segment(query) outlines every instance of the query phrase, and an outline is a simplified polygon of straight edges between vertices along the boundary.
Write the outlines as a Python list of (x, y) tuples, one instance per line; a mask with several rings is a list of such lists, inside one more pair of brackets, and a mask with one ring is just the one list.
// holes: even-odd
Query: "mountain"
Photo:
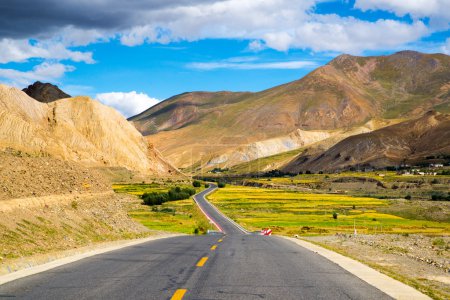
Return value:
[[(450, 112), (450, 57), (443, 54), (426, 54), (410, 51), (403, 51), (387, 56), (360, 57), (347, 55), (342, 55), (298, 80), (256, 93), (243, 93), (221, 92), (215, 93), (199, 92), (187, 93), (173, 97), (130, 119), (139, 131), (148, 136), (170, 161), (179, 167), (211, 168), (215, 166), (226, 167), (252, 160), (261, 157), (295, 149), (297, 146), (319, 141), (323, 137), (360, 127), (371, 121), (390, 123), (417, 117), (432, 109), (443, 112)], [(290, 139), (299, 130), (317, 134), (317, 138), (302, 142)], [(257, 153), (251, 152), (254, 144), (258, 142)], [(287, 147), (277, 147), (280, 143)]]
[(6, 149), (10, 148), (28, 153), (32, 155), (44, 156), (48, 155), (63, 160), (79, 162), (85, 166), (122, 167), (145, 174), (165, 175), (177, 172), (175, 168), (163, 159), (159, 152), (128, 122), (115, 110), (87, 97), (80, 97), (68, 98), (48, 103), (43, 103), (36, 101), (20, 90), (0, 84), (0, 149)]
[(72, 97), (61, 90), (55, 85), (48, 83), (42, 83), (38, 81), (21, 90), (39, 102), (48, 103), (61, 99), (68, 98)]
[(403, 164), (412, 165), (432, 160), (450, 160), (450, 114), (443, 114), (431, 111), (420, 118), (385, 127), (371, 132), (352, 136), (341, 141), (324, 152), (312, 155), (307, 152), (301, 154), (295, 159), (286, 165), (283, 170), (288, 172), (311, 171), (333, 171), (347, 169), (351, 167), (371, 167), (378, 168)]

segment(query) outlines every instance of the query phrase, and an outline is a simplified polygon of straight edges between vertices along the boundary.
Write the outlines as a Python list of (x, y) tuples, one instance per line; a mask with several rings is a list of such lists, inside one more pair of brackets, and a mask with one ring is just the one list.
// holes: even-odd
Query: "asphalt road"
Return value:
[(369, 285), (328, 260), (287, 240), (273, 236), (263, 236), (248, 234), (236, 226), (212, 207), (203, 197), (206, 191), (195, 197), (200, 206), (223, 231), (224, 235), (186, 236), (158, 240), (91, 257), (44, 272), (17, 280), (0, 286), (0, 298), (41, 299), (172, 299), (242, 299), (391, 299), (379, 290)]

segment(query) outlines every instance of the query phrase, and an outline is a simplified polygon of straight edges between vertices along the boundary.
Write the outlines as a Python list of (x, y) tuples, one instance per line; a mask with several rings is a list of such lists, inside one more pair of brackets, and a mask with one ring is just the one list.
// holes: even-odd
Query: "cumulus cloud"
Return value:
[(290, 47), (309, 48), (315, 51), (331, 51), (344, 52), (352, 54), (359, 54), (366, 50), (391, 49), (397, 49), (422, 37), (430, 33), (428, 28), (420, 21), (408, 24), (392, 20), (380, 20), (373, 22), (363, 21), (352, 17), (344, 18), (332, 15), (318, 17), (313, 21), (306, 23), (302, 26), (296, 29), (291, 40), (291, 44), (284, 47)]
[(30, 43), (30, 41), (26, 39), (17, 40), (7, 39), (2, 39), (0, 42), (0, 63), (17, 62), (24, 62), (31, 58), (37, 58), (57, 60), (70, 60), (77, 62), (94, 63), (92, 56), (92, 52), (88, 52), (72, 51), (68, 49), (61, 43), (44, 43), (38, 42), (34, 44)]
[(144, 93), (137, 93), (135, 90), (130, 92), (117, 92), (101, 93), (96, 95), (96, 99), (97, 99), (104, 104), (112, 107), (119, 111), (123, 115), (128, 118), (142, 112), (143, 111), (158, 103), (160, 100), (151, 97)]
[(364, 11), (371, 10), (382, 10), (391, 12), (401, 17), (407, 15), (409, 15), (414, 18), (423, 18), (428, 17), (433, 19), (439, 23), (448, 25), (450, 21), (450, 0), (416, 0), (412, 1), (398, 0), (355, 0), (355, 8), (358, 8)]
[(44, 62), (34, 67), (31, 71), (20, 71), (12, 69), (0, 69), (0, 79), (2, 79), (11, 85), (18, 87), (23, 87), (28, 85), (35, 81), (56, 81), (63, 76), (66, 72), (70, 72), (76, 69), (72, 66), (66, 65), (58, 63), (52, 63)]
[[(145, 43), (156, 43), (165, 44), (179, 40), (192, 41), (211, 38), (219, 38), (249, 40), (248, 50), (255, 51), (271, 48), (280, 51), (286, 51), (292, 48), (310, 49), (320, 52), (335, 51), (339, 52), (360, 53), (366, 50), (388, 50), (397, 49), (432, 33), (437, 27), (433, 25), (429, 28), (422, 19), (431, 18), (433, 24), (447, 27), (450, 19), (449, 0), (356, 0), (354, 6), (362, 11), (373, 10), (381, 10), (390, 11), (400, 16), (408, 14), (415, 18), (413, 23), (390, 19), (374, 21), (367, 21), (351, 17), (344, 17), (328, 14), (319, 14), (314, 11), (316, 5), (327, 0), (152, 0), (145, 1), (99, 0), (38, 0), (34, 1), (33, 10), (27, 9), (29, 0), (0, 0), (0, 36), (2, 40), (0, 61), (22, 61), (32, 57), (47, 59), (51, 58), (59, 60), (66, 59), (78, 62), (93, 63), (92, 53), (69, 50), (74, 46), (84, 46), (95, 42), (119, 39), (122, 44), (128, 46), (136, 46)], [(29, 38), (39, 41), (38, 44), (26, 44)]]

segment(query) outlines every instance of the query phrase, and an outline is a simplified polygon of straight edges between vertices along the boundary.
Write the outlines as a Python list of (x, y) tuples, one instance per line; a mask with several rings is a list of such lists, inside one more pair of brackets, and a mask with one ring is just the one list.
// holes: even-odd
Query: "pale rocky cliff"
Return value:
[(46, 155), (65, 160), (79, 162), (86, 166), (104, 166), (109, 167), (119, 166), (146, 174), (165, 175), (176, 173), (178, 171), (164, 160), (157, 150), (128, 122), (115, 110), (87, 97), (77, 97), (64, 99), (47, 104), (36, 101), (17, 89), (0, 84), (0, 149), (11, 148), (29, 153)]

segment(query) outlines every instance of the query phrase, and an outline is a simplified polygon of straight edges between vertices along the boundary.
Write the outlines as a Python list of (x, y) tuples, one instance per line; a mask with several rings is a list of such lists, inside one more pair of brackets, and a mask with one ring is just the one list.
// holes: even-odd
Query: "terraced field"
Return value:
[[(276, 189), (246, 187), (238, 186), (226, 186), (207, 197), (225, 213), (248, 229), (257, 230), (267, 227), (273, 228), (274, 233), (287, 235), (302, 234), (306, 235), (317, 234), (350, 233), (356, 229), (358, 233), (411, 233), (444, 234), (450, 232), (450, 223), (425, 220), (409, 219), (383, 212), (392, 205), (391, 201), (374, 198), (331, 194), (316, 194)], [(332, 216), (335, 212), (337, 215), (336, 219)]]

